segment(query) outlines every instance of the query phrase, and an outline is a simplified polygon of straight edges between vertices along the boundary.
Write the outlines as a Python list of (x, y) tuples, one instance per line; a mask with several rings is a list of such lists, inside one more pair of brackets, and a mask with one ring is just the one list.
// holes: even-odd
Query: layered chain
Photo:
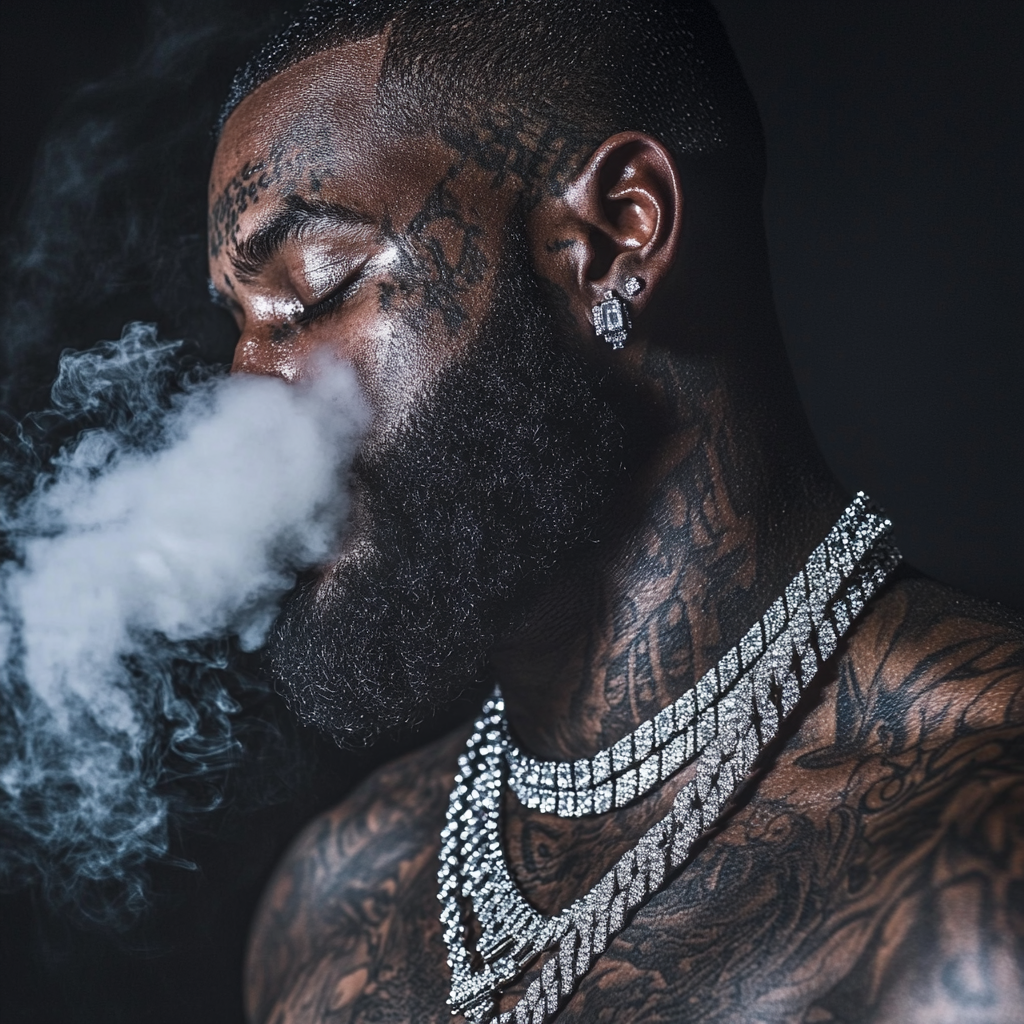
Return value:
[[(442, 926), (452, 972), (449, 1006), (473, 1024), (550, 1021), (632, 913), (663, 887), (666, 876), (687, 861), (693, 844), (712, 824), (849, 626), (901, 560), (890, 537), (891, 523), (869, 507), (860, 493), (770, 610), (693, 690), (603, 754), (571, 763), (567, 781), (556, 763), (532, 762), (511, 747), (501, 694), (487, 702), (460, 759), (441, 841), (439, 878)], [(511, 877), (501, 843), (501, 797), (505, 778), (526, 762), (524, 791), (537, 809), (574, 816), (625, 805), (652, 790), (687, 761), (694, 764), (693, 779), (678, 792), (670, 813), (639, 838), (593, 889), (554, 916), (543, 915), (529, 904)], [(548, 952), (539, 973), (513, 1009), (498, 1014), (496, 997), (543, 952)], [(472, 915), (480, 939), (471, 944), (466, 931)]]
[[(803, 649), (809, 640), (808, 625), (820, 632), (820, 639), (829, 644), (831, 632), (842, 636), (850, 624), (839, 604), (833, 621), (826, 617), (812, 624), (803, 610), (823, 608), (873, 543), (874, 531), (884, 520), (869, 510), (866, 496), (860, 492), (785, 591), (739, 641), (698, 682), (695, 687), (607, 749), (572, 762), (541, 761), (521, 753), (504, 724), (505, 757), (508, 767), (508, 783), (521, 803), (531, 809), (571, 818), (605, 813), (622, 808), (652, 792), (694, 756), (715, 733), (717, 708), (781, 634), (788, 632)], [(801, 658), (810, 656), (801, 649)]]

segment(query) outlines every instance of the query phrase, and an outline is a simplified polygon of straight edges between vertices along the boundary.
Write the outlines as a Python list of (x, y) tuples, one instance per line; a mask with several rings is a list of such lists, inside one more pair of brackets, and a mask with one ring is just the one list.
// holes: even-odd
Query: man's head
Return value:
[[(622, 492), (644, 438), (664, 395), (643, 370), (654, 346), (641, 316), (672, 280), (682, 233), (684, 186), (701, 195), (760, 196), (762, 146), (751, 104), (716, 18), (706, 4), (505, 3), (318, 3), (240, 72), (227, 106), (211, 180), (210, 255), (212, 284), (241, 327), (234, 368), (295, 379), (311, 374), (324, 354), (352, 361), (376, 415), (356, 466), (354, 526), (337, 562), (300, 588), (286, 609), (271, 645), (271, 658), (299, 713), (344, 737), (399, 725), (471, 680), (489, 649), (526, 617), (532, 588), (605, 534), (614, 496)], [(635, 343), (614, 358), (590, 328), (590, 307), (631, 275), (644, 284), (633, 305), (641, 320)]]
[(643, 131), (661, 140), (681, 164), (713, 164), (736, 179), (746, 175), (759, 198), (765, 151), (758, 116), (717, 15), (706, 0), (455, 0), (313, 0), (285, 30), (267, 43), (236, 75), (221, 116), (221, 126), (240, 101), (271, 78), (304, 59), (344, 43), (386, 36), (378, 86), (381, 115), (409, 131), (434, 133), (474, 148), (474, 156), (500, 177), (516, 174), (534, 192), (570, 178), (578, 161), (603, 140), (622, 130)]

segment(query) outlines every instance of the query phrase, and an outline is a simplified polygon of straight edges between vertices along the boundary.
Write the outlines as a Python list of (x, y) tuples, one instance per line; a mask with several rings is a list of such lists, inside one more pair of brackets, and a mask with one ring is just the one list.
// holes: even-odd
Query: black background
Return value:
[[(1022, 182), (1024, 5), (1018, 1), (859, 0), (858, 4), (805, 0), (717, 0), (719, 8), (762, 112), (768, 139), (769, 175), (765, 206), (779, 314), (812, 425), (834, 471), (850, 489), (864, 488), (891, 512), (906, 557), (941, 580), (1024, 611), (1024, 415), (1024, 266)], [(46, 911), (31, 890), (0, 901), (0, 1018), (6, 1023), (196, 1024), (239, 1021), (238, 979), (244, 928), (268, 868), (301, 820), (341, 794), (366, 765), (339, 755), (299, 732), (315, 754), (306, 782), (285, 807), (221, 816), (203, 832), (182, 839), (203, 870), (157, 876), (158, 899), (148, 921), (125, 936), (93, 935)], [(39, 142), (75, 89), (134, 59), (147, 28), (147, 7), (141, 3), (39, 1), (4, 5), (0, 33), (2, 77), (2, 152), (0, 184), (5, 233), (13, 229), (27, 197)], [(151, 314), (120, 307), (104, 315), (125, 320)]]

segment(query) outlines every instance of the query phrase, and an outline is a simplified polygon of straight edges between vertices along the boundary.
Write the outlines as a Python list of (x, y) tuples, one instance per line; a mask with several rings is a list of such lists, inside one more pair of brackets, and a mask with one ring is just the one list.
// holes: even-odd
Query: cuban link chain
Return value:
[[(822, 608), (842, 581), (852, 573), (856, 560), (849, 541), (876, 519), (864, 494), (859, 493), (783, 596), (776, 600), (740, 641), (688, 691), (654, 717), (595, 756), (570, 762), (540, 761), (520, 752), (503, 721), (508, 784), (524, 807), (569, 818), (600, 814), (625, 807), (655, 790), (703, 747), (714, 730), (714, 706), (732, 691), (744, 674), (765, 651), (768, 643), (796, 625), (790, 618), (801, 604), (800, 590), (806, 576), (808, 583), (807, 603)], [(833, 624), (826, 618), (815, 629), (845, 631), (849, 623), (841, 619)], [(809, 640), (805, 630), (800, 633), (803, 647)]]
[[(511, 746), (500, 693), (486, 703), (460, 759), (441, 840), (439, 886), (441, 921), (452, 973), (449, 1006), (473, 1024), (543, 1024), (551, 1019), (634, 911), (664, 886), (666, 877), (688, 859), (693, 844), (713, 823), (792, 708), (856, 617), (901, 560), (890, 535), (891, 523), (872, 509), (860, 493), (770, 609), (692, 690), (693, 714), (684, 698), (670, 706), (659, 736), (656, 718), (630, 735), (632, 765), (613, 775), (613, 793), (626, 773), (637, 773), (632, 799), (652, 789), (689, 760), (695, 762), (694, 778), (679, 791), (670, 813), (645, 833), (592, 889), (555, 916), (544, 916), (529, 904), (510, 875), (501, 842), (501, 798)], [(550, 951), (540, 973), (514, 1008), (498, 1015), (495, 998), (545, 950)], [(641, 768), (654, 754), (658, 781), (640, 784)], [(472, 913), (481, 936), (471, 950), (465, 922)], [(636, 737), (652, 735), (649, 750)], [(581, 800), (596, 789), (582, 787)]]

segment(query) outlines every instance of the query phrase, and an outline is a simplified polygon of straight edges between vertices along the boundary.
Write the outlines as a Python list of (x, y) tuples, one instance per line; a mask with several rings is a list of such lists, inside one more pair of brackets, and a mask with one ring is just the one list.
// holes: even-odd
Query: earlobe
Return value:
[(641, 314), (675, 262), (680, 237), (683, 203), (680, 177), (672, 156), (658, 140), (641, 132), (623, 132), (611, 137), (598, 147), (563, 195), (549, 205), (538, 227), (548, 235), (541, 252), (534, 248), (538, 271), (565, 291), (580, 324), (584, 321), (616, 348), (624, 342), (622, 330), (611, 323), (621, 315), (624, 322)]

